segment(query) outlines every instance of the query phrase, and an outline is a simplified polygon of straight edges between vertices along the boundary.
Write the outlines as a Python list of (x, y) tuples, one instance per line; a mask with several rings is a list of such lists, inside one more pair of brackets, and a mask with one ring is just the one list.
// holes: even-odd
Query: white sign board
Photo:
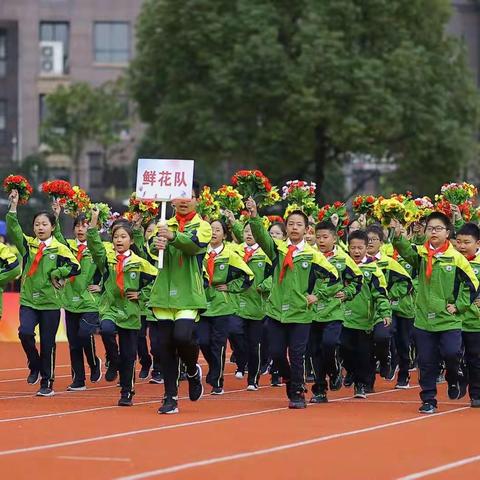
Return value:
[(194, 169), (194, 160), (157, 159), (138, 159), (136, 191), (137, 198), (143, 200), (168, 201), (173, 199), (186, 198), (190, 199), (192, 196), (192, 189)]

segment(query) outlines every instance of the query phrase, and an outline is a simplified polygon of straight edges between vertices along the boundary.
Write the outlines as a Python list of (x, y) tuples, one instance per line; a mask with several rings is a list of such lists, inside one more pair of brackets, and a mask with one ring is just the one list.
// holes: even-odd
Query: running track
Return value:
[[(309, 406), (306, 410), (288, 411), (283, 388), (269, 388), (267, 376), (262, 377), (263, 388), (257, 392), (245, 392), (245, 382), (233, 378), (233, 366), (227, 365), (226, 394), (222, 397), (205, 396), (198, 402), (181, 401), (179, 415), (161, 416), (156, 413), (164, 387), (138, 382), (134, 408), (117, 408), (118, 388), (103, 381), (84, 392), (65, 392), (70, 379), (66, 344), (58, 344), (55, 398), (34, 398), (36, 387), (26, 385), (25, 361), (19, 344), (1, 343), (0, 348), (0, 464), (3, 478), (94, 479), (141, 479), (145, 478), (180, 479), (344, 479), (480, 479), (480, 410), (471, 409), (466, 398), (454, 403), (446, 398), (446, 385), (439, 385), (440, 412), (432, 416), (418, 415), (418, 387), (414, 383), (409, 391), (393, 391), (394, 383), (381, 381), (376, 384), (377, 393), (364, 400), (351, 399), (352, 389), (343, 389), (330, 395), (330, 404)], [(186, 384), (182, 381), (181, 398), (187, 395)]]

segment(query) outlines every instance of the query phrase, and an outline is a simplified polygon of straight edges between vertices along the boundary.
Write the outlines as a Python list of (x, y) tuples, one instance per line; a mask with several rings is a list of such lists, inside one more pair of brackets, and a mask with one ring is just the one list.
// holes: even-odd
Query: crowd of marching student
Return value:
[[(86, 361), (92, 382), (120, 382), (120, 406), (132, 406), (135, 389), (137, 358), (141, 364), (137, 379), (165, 385), (160, 414), (178, 413), (178, 381), (187, 380), (190, 401), (200, 400), (207, 382), (211, 395), (223, 395), (227, 345), (231, 345), (237, 378), (245, 380), (247, 391), (256, 391), (262, 382), (285, 387), (290, 409), (301, 409), (309, 403), (328, 403), (328, 391), (353, 386), (353, 397), (361, 399), (374, 391), (377, 376), (394, 382), (397, 389), (409, 389), (411, 370), (418, 367), (422, 413), (434, 413), (437, 408), (437, 383), (445, 381), (450, 399), (460, 399), (469, 393), (472, 407), (480, 407), (480, 308), (479, 291), (480, 265), (480, 230), (476, 222), (456, 222), (456, 229), (447, 214), (433, 210), (406, 228), (396, 217), (389, 218), (388, 225), (368, 222), (363, 214), (345, 227), (345, 235), (340, 236), (336, 218), (316, 221), (298, 205), (287, 209), (285, 217), (267, 225), (257, 211), (257, 202), (251, 197), (244, 199), (248, 214), (240, 219), (233, 213), (225, 210), (221, 218), (206, 220), (196, 210), (201, 191), (194, 185), (192, 198), (173, 200), (175, 213), (165, 224), (145, 223), (140, 215), (116, 219), (110, 226), (108, 241), (101, 237), (98, 208), (76, 216), (71, 236), (60, 230), (61, 204), (53, 202), (52, 212), (38, 212), (33, 218), (33, 236), (25, 235), (16, 216), (20, 197), (16, 188), (9, 191), (10, 209), (6, 216), (7, 237), (18, 253), (0, 242), (0, 287), (21, 274), (19, 337), (28, 362), (28, 384), (40, 384), (37, 396), (54, 396), (55, 338), (60, 323), (60, 310), (64, 308), (72, 371), (71, 391), (86, 390)], [(95, 334), (99, 333), (106, 352), (104, 363), (96, 353)], [(205, 378), (198, 360), (200, 351), (209, 365)], [(159, 253), (163, 252), (163, 268), (157, 269)], [(38, 330), (40, 350), (35, 339)]]

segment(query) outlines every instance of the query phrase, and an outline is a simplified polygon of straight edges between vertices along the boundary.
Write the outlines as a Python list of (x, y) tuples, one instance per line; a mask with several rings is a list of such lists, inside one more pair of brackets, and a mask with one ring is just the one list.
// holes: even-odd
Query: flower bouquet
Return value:
[(245, 206), (243, 200), (243, 196), (233, 187), (229, 185), (222, 185), (217, 191), (213, 193), (213, 198), (219, 205), (221, 210), (229, 210), (235, 214), (239, 213)]
[(72, 189), (73, 193), (71, 197), (67, 199), (64, 205), (64, 213), (74, 218), (83, 213), (84, 214), (91, 209), (91, 201), (89, 197), (85, 191), (78, 186), (73, 186)]
[(349, 217), (345, 203), (337, 201), (332, 204), (333, 205), (328, 204), (324, 206), (319, 210), (317, 218), (319, 222), (328, 220), (332, 221), (337, 229), (338, 235), (343, 238), (346, 228), (348, 227), (349, 221)]
[(201, 192), (198, 200), (196, 209), (198, 214), (203, 218), (215, 219), (220, 217), (220, 206), (218, 202), (214, 199), (213, 195), (209, 186), (204, 186)]
[(26, 204), (30, 197), (33, 192), (33, 189), (30, 184), (26, 178), (20, 175), (8, 175), (3, 181), (3, 186), (5, 191), (9, 194), (13, 190), (17, 190), (19, 195), (19, 204)]
[(466, 182), (461, 183), (456, 183), (444, 184), (441, 188), (441, 195), (450, 203), (456, 205), (460, 205), (476, 196), (478, 192), (475, 186)]
[(282, 189), (282, 198), (288, 202), (288, 205), (283, 218), (287, 218), (290, 213), (295, 210), (301, 210), (308, 216), (317, 216), (318, 212), (318, 207), (315, 201), (316, 184), (312, 182), (310, 183), (303, 181), (295, 180), (286, 182)]
[(136, 212), (142, 216), (142, 220), (143, 226), (147, 224), (157, 216), (159, 212), (159, 205), (157, 202), (149, 200), (142, 200), (138, 199), (135, 192), (130, 195), (127, 211), (132, 215), (128, 215), (131, 219)]
[(375, 196), (371, 195), (358, 195), (353, 201), (352, 205), (354, 213), (357, 215), (365, 215), (372, 218), (375, 205), (376, 200), (377, 200)]
[(270, 215), (266, 217), (268, 218), (268, 219), (271, 224), (274, 223), (284, 223), (284, 219), (280, 216), (276, 215)]
[(66, 181), (62, 180), (54, 180), (52, 181), (48, 181), (41, 184), (41, 191), (49, 195), (53, 201), (58, 201), (61, 206), (65, 206), (66, 202), (74, 196), (74, 192), (70, 183)]
[(423, 196), (425, 197), (419, 197), (413, 200), (415, 204), (420, 212), (422, 218), (426, 217), (432, 213), (433, 212), (435, 208), (432, 201), (428, 196)]
[[(90, 206), (95, 207), (99, 210), (98, 223), (98, 227), (101, 232), (107, 231), (113, 222), (111, 222), (112, 214), (111, 209), (109, 205), (105, 203), (97, 203)], [(86, 212), (86, 220), (91, 223), (91, 209)]]
[(235, 173), (232, 178), (231, 181), (232, 186), (236, 188), (243, 198), (247, 198), (252, 197), (256, 202), (259, 207), (270, 205), (272, 200), (272, 194), (270, 194), (273, 188), (268, 178), (259, 170), (240, 170)]
[(405, 224), (405, 215), (406, 211), (404, 203), (397, 198), (391, 198), (387, 199), (383, 197), (379, 197), (375, 203), (373, 212), (374, 216), (377, 220), (381, 222), (382, 226), (388, 228), (392, 220), (395, 219), (399, 221), (403, 224)]

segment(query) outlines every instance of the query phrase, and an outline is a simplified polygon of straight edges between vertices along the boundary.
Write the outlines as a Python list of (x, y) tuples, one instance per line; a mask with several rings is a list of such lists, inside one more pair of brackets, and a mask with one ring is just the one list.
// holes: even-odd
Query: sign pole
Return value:
[[(164, 226), (166, 223), (166, 212), (167, 202), (162, 200), (161, 205), (161, 213), (159, 223), (158, 221), (158, 226)], [(158, 255), (158, 267), (159, 269), (163, 269), (164, 257), (164, 250), (159, 250)]]

